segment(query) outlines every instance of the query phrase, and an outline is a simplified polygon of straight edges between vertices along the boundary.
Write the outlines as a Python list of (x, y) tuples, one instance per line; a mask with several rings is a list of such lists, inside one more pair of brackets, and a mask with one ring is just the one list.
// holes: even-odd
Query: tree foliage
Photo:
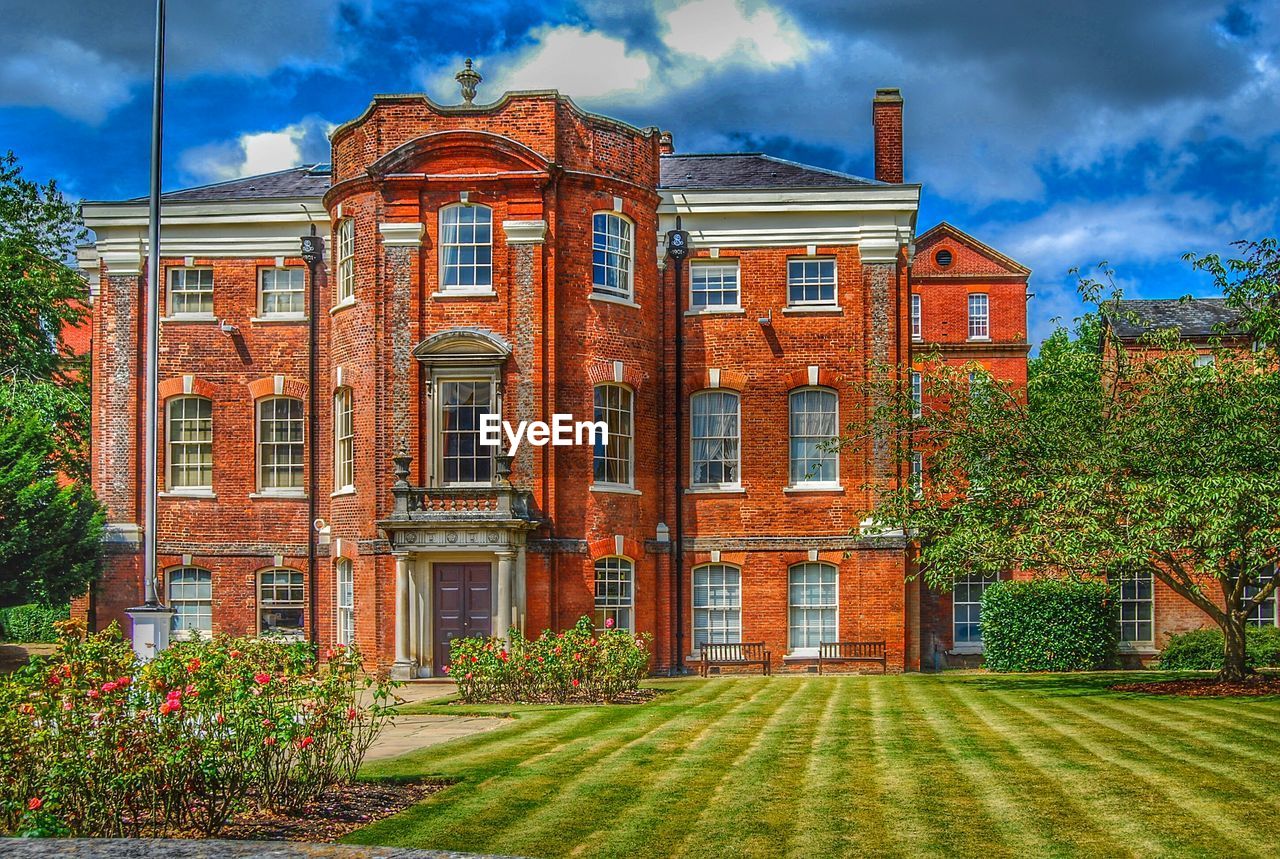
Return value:
[(105, 516), (88, 485), (67, 481), (58, 471), (49, 427), (31, 414), (0, 422), (0, 606), (34, 602), (50, 605), (61, 604), (82, 593), (98, 573)]
[(1149, 573), (1207, 614), (1225, 632), (1224, 678), (1244, 674), (1244, 621), (1251, 609), (1275, 591), (1274, 565), (1280, 552), (1280, 380), (1275, 353), (1219, 348), (1212, 366), (1195, 366), (1193, 351), (1166, 333), (1152, 335), (1136, 356), (1123, 349), (1103, 321), (1118, 312), (1119, 293), (1110, 283), (1085, 278), (1080, 291), (1096, 310), (1070, 330), (1061, 327), (1046, 340), (1032, 366), (1026, 391), (994, 381), (979, 367), (950, 367), (936, 359), (924, 360), (924, 407), (914, 419), (909, 390), (894, 382), (872, 383), (873, 420), (848, 441), (873, 439), (894, 449), (904, 474), (914, 451), (923, 454), (925, 481), (881, 494), (872, 515), (878, 523), (919, 535), (922, 576), (932, 585), (946, 587), (958, 576), (973, 573), (990, 575), (1016, 569), (1060, 575), (1116, 579), (1129, 573)]

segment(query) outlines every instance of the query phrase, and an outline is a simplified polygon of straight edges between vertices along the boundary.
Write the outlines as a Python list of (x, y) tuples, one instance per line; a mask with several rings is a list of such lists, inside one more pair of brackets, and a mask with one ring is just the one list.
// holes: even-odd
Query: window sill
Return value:
[(632, 300), (619, 297), (596, 293), (592, 292), (589, 296), (589, 300), (624, 306), (636, 309), (640, 309), (640, 305)]
[(967, 342), (980, 343), (988, 343), (992, 342), (990, 336), (986, 337), (971, 337), (967, 338)]
[(817, 660), (819, 656), (819, 652), (818, 648), (800, 648), (786, 654), (782, 657), (784, 662), (799, 661), (812, 661)]
[(271, 492), (264, 491), (251, 493), (248, 497), (253, 500), (306, 500), (308, 497), (304, 491), (292, 492)]
[(479, 298), (497, 298), (497, 292), (491, 289), (487, 290), (448, 290), (436, 292), (431, 295), (431, 298), (437, 300), (465, 300)]
[(356, 491), (355, 487), (344, 487), (342, 488), (330, 493), (330, 498), (334, 498), (344, 496), (355, 495)]
[(734, 307), (727, 306), (723, 307), (711, 307), (691, 309), (685, 311), (683, 316), (690, 317), (713, 316), (719, 315), (728, 316), (741, 316), (745, 315), (745, 310), (741, 307)]
[(912, 343), (923, 343), (924, 341), (923, 337), (919, 335), (914, 335), (910, 338)]
[(209, 324), (215, 323), (218, 321), (215, 315), (211, 314), (180, 314), (162, 317), (158, 320), (163, 323), (176, 323)]
[(308, 320), (305, 315), (293, 314), (274, 314), (257, 317), (251, 317), (248, 321), (252, 324), (267, 324), (306, 323)]
[(685, 494), (692, 495), (740, 494), (745, 494), (745, 489), (740, 485), (721, 485), (717, 486), (703, 486), (689, 487), (685, 489)]
[(352, 296), (341, 301), (329, 309), (329, 315), (334, 315), (339, 312), (348, 308), (355, 306), (357, 303), (356, 299)]
[(196, 489), (190, 490), (177, 489), (158, 492), (158, 497), (167, 498), (215, 499), (217, 496), (211, 489), (207, 490), (202, 490)]
[(800, 484), (798, 485), (790, 485), (783, 488), (783, 492), (787, 494), (823, 493), (832, 494), (843, 494), (845, 490), (844, 486), (832, 484), (820, 484), (808, 485)]
[(954, 646), (949, 652), (954, 655), (981, 655), (985, 652), (982, 644), (964, 644), (966, 645)]
[(1121, 642), (1117, 644), (1117, 651), (1122, 654), (1129, 655), (1154, 656), (1159, 653), (1152, 642)]
[(837, 315), (843, 315), (843, 308), (838, 305), (813, 305), (811, 306), (789, 306), (781, 309), (781, 313), (785, 315), (818, 315), (822, 314)]
[(633, 487), (614, 484), (592, 484), (589, 488), (592, 492), (638, 496), (643, 494), (641, 491)]

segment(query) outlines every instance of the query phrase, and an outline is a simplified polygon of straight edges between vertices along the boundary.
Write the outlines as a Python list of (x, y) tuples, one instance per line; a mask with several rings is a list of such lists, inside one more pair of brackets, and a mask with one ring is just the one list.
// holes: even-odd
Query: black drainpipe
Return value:
[(319, 645), (317, 561), (317, 453), (318, 399), (317, 395), (318, 302), (324, 248), (323, 239), (317, 235), (316, 226), (312, 223), (309, 235), (303, 237), (301, 255), (310, 272), (310, 281), (308, 319), (308, 425), (307, 448), (308, 453), (307, 522), (307, 571), (311, 643)]
[(674, 303), (674, 420), (675, 424), (674, 441), (674, 532), (672, 536), (672, 552), (675, 583), (675, 656), (672, 669), (676, 673), (683, 673), (684, 629), (683, 544), (683, 472), (684, 456), (683, 393), (683, 261), (688, 253), (688, 234), (682, 230), (681, 216), (676, 216), (676, 229), (667, 234), (667, 253), (674, 263), (675, 294)]

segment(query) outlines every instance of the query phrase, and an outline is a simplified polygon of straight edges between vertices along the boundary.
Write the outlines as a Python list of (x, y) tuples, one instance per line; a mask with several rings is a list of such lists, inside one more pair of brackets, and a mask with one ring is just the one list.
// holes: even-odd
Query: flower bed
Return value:
[(613, 702), (635, 698), (641, 679), (648, 673), (650, 637), (613, 628), (610, 621), (604, 631), (595, 630), (591, 618), (583, 616), (570, 630), (558, 633), (547, 630), (531, 641), (512, 629), (510, 645), (497, 638), (457, 638), (451, 642), (450, 663), (446, 670), (457, 683), (463, 702)]
[(363, 675), (359, 653), (344, 647), (319, 664), (310, 645), (224, 637), (175, 643), (150, 663), (140, 664), (116, 627), (87, 637), (76, 623), (59, 624), (63, 636), (57, 650), (0, 681), (0, 834), (96, 836), (140, 836), (192, 830), (215, 835), (232, 815), (249, 807), (292, 810), (314, 800), (331, 785), (351, 782), (370, 744), (390, 715), (390, 684)]

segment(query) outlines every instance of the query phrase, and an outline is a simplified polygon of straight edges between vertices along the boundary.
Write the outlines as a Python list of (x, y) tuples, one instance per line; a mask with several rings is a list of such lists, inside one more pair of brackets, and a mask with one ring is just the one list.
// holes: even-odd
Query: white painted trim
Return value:
[(273, 314), (265, 316), (256, 316), (249, 319), (250, 324), (275, 324), (306, 323), (308, 319), (305, 314), (289, 313), (283, 313), (281, 314)]
[(845, 490), (843, 486), (839, 484), (821, 483), (816, 482), (812, 484), (793, 484), (784, 487), (782, 491), (786, 494), (822, 493), (831, 494), (843, 494)]
[(217, 495), (211, 490), (183, 489), (172, 489), (158, 492), (158, 497), (168, 498), (216, 499)]
[(178, 323), (209, 324), (218, 322), (217, 317), (213, 314), (197, 313), (191, 314), (178, 314), (170, 316), (165, 316), (158, 319), (162, 323)]
[(789, 306), (781, 308), (781, 314), (786, 315), (843, 315), (844, 311), (842, 305), (803, 305), (799, 306)]
[[(99, 255), (101, 263), (106, 265), (108, 276), (134, 276), (142, 274), (142, 255), (137, 249), (131, 250), (101, 251)], [(137, 241), (136, 236), (133, 241)]]
[(424, 223), (380, 223), (377, 228), (382, 237), (384, 247), (420, 247), (425, 230)]
[(333, 498), (350, 495), (356, 495), (356, 490), (354, 486), (346, 486), (330, 493), (330, 497)]
[(357, 301), (354, 295), (344, 299), (329, 309), (329, 314), (333, 315), (340, 311), (356, 305)]
[(508, 245), (528, 244), (540, 244), (544, 242), (547, 234), (547, 222), (543, 220), (503, 220), (502, 226), (506, 241)]
[(643, 495), (642, 491), (638, 490), (633, 487), (621, 484), (599, 483), (592, 483), (589, 488), (590, 491), (608, 494), (613, 494), (637, 496)]
[(685, 494), (698, 495), (733, 494), (745, 494), (745, 489), (739, 484), (722, 484), (714, 485), (700, 484), (685, 489)]
[(740, 316), (745, 315), (745, 311), (743, 307), (717, 306), (709, 306), (690, 309), (684, 311), (684, 316), (689, 317), (716, 316)]
[(641, 305), (631, 300), (593, 292), (588, 295), (589, 300), (602, 302), (624, 306), (639, 309)]

